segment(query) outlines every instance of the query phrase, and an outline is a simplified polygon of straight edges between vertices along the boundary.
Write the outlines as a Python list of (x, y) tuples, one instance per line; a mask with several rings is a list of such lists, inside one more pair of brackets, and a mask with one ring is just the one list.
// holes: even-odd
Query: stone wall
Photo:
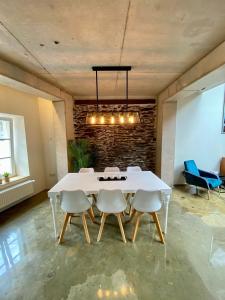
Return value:
[[(101, 126), (85, 125), (87, 112), (95, 111), (95, 105), (80, 105), (76, 102), (74, 105), (74, 128), (75, 138), (84, 138), (89, 140), (91, 144), (95, 146), (97, 155), (95, 169), (97, 171), (103, 171), (106, 166), (117, 166), (122, 170), (126, 170), (126, 166), (139, 165), (144, 170), (148, 170), (155, 171), (156, 155), (156, 104), (129, 105), (129, 110), (139, 111), (141, 120), (141, 124), (133, 125), (132, 127), (129, 125), (113, 126), (107, 125)], [(120, 111), (126, 108), (124, 105), (114, 105), (99, 105), (99, 111)]]

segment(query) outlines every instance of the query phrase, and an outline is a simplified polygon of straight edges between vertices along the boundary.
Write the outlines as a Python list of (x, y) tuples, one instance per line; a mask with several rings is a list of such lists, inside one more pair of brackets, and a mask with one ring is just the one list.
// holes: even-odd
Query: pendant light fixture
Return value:
[[(92, 112), (87, 114), (86, 119), (86, 124), (91, 125), (102, 125), (100, 126), (107, 125), (133, 125), (139, 123), (140, 123), (140, 119), (139, 114), (137, 111), (132, 111), (128, 110), (128, 103), (129, 105), (128, 96), (128, 71), (132, 70), (131, 69), (131, 66), (94, 66), (93, 65), (92, 70), (96, 72), (96, 110)], [(99, 111), (99, 104), (98, 81), (98, 72), (100, 71), (125, 71), (126, 73), (126, 109), (121, 111), (111, 111), (113, 112), (105, 111)]]

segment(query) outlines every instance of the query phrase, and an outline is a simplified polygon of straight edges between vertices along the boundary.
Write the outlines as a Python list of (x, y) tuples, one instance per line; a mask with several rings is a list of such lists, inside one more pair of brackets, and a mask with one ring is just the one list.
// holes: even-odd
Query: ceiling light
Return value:
[(110, 123), (113, 124), (115, 124), (115, 117), (112, 115), (110, 119)]
[[(131, 69), (131, 66), (95, 66), (91, 68), (96, 72), (96, 109), (95, 111), (91, 113), (89, 112), (86, 117), (86, 124), (91, 125), (132, 125), (140, 123), (140, 117), (138, 112), (136, 111), (129, 111), (128, 108), (129, 101), (128, 100), (128, 71), (132, 70)], [(113, 112), (113, 114), (109, 112), (107, 112), (99, 111), (99, 107), (98, 86), (98, 72), (101, 71), (125, 71), (126, 73), (126, 109), (121, 112)]]

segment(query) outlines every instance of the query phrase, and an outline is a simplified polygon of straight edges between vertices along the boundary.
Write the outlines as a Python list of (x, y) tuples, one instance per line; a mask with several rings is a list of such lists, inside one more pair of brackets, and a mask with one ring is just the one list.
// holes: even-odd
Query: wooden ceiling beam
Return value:
[[(100, 99), (102, 100), (98, 100), (98, 104), (101, 105), (105, 105), (120, 104), (120, 105), (124, 104), (124, 105), (128, 103), (129, 104), (127, 105), (137, 104), (141, 105), (142, 104), (156, 104), (156, 99), (129, 99), (127, 103), (127, 100), (125, 99)], [(97, 101), (95, 100), (77, 100), (75, 101), (76, 105), (96, 105), (97, 103)]]

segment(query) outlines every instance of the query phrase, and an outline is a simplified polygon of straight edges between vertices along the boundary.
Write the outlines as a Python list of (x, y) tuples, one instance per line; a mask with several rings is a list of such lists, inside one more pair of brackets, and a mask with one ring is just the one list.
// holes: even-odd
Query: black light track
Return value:
[(93, 66), (92, 69), (94, 71), (129, 71), (131, 70), (131, 66)]

